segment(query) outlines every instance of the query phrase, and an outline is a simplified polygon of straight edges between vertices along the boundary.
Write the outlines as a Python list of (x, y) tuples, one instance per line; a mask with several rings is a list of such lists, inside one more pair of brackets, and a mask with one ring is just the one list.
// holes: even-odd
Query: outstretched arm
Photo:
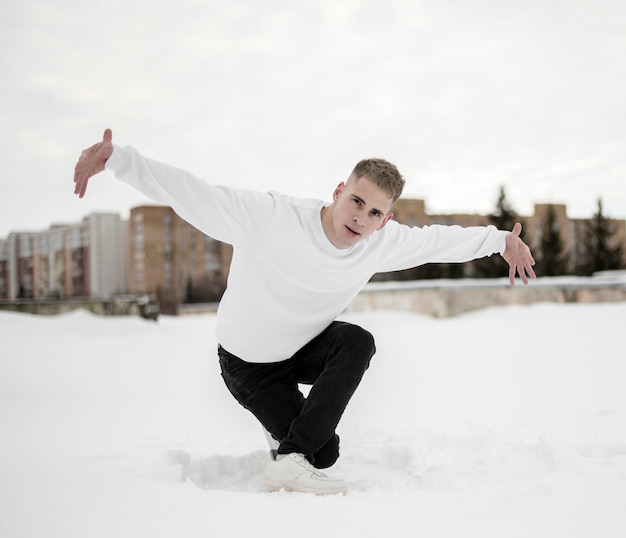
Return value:
[(515, 285), (515, 275), (517, 271), (524, 284), (528, 284), (528, 277), (533, 278), (537, 278), (532, 267), (536, 263), (528, 247), (519, 237), (522, 227), (519, 222), (514, 225), (513, 230), (506, 235), (506, 247), (502, 255), (509, 265), (509, 278), (511, 285)]
[(106, 161), (113, 154), (112, 133), (111, 129), (105, 129), (103, 136), (103, 140), (84, 150), (83, 150), (75, 167), (74, 177), (75, 187), (74, 193), (81, 198), (85, 195), (89, 179), (98, 173), (104, 170)]

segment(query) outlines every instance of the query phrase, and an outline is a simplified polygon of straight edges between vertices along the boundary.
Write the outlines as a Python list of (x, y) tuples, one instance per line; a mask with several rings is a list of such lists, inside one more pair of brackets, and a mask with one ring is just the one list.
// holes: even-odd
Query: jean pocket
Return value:
[(234, 375), (240, 370), (245, 369), (249, 364), (232, 354), (222, 348), (218, 350), (219, 361), (222, 372), (221, 374)]
[(231, 393), (244, 407), (251, 394), (254, 392), (256, 382), (252, 371), (256, 365), (252, 365), (227, 352), (223, 351), (219, 352), (219, 359), (222, 377), (228, 389)]

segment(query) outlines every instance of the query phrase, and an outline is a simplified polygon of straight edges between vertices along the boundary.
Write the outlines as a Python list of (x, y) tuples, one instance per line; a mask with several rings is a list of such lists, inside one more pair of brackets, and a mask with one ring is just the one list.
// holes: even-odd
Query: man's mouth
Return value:
[(353, 236), (357, 236), (362, 235), (358, 232), (357, 232), (348, 226), (347, 225), (345, 226), (348, 231), (349, 234)]

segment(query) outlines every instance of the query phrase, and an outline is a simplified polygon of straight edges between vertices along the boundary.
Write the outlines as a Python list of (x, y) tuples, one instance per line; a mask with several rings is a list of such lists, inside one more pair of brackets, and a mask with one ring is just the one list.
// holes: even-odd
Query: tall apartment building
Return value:
[(127, 236), (125, 222), (116, 214), (95, 213), (85, 218), (81, 223), (68, 225), (56, 225), (43, 232), (18, 232), (10, 234), (7, 239), (0, 241), (0, 299), (36, 298), (107, 297), (127, 292)]
[(163, 303), (178, 304), (182, 302), (213, 301), (218, 300), (223, 292), (230, 261), (230, 247), (205, 235), (179, 217), (171, 208), (158, 206), (139, 206), (130, 211), (129, 232), (130, 271), (129, 275), (130, 292), (134, 294), (154, 294), (158, 296), (163, 308)]

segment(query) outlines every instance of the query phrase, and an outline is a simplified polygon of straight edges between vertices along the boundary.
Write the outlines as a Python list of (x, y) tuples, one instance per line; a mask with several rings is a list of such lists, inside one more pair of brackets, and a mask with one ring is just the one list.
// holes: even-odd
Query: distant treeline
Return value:
[[(522, 222), (522, 239), (530, 245), (536, 262), (535, 270), (538, 276), (555, 276), (566, 275), (589, 276), (598, 271), (625, 269), (626, 265), (624, 261), (624, 237), (620, 238), (615, 221), (608, 218), (604, 214), (602, 200), (598, 198), (596, 211), (591, 219), (579, 221), (579, 225), (573, 230), (566, 227), (557, 219), (554, 206), (548, 205), (546, 213), (541, 219), (533, 218), (535, 228), (532, 242), (527, 239), (528, 233), (524, 218), (520, 217), (508, 200), (504, 187), (500, 187), (498, 198), (493, 212), (487, 216), (489, 223), (502, 230), (511, 230), (516, 222)], [(501, 257), (497, 255), (466, 263), (456, 264), (444, 263), (426, 265), (408, 270), (374, 275), (372, 281), (453, 278), (493, 278), (506, 276), (509, 272), (506, 263)], [(566, 237), (570, 246), (566, 248)]]

